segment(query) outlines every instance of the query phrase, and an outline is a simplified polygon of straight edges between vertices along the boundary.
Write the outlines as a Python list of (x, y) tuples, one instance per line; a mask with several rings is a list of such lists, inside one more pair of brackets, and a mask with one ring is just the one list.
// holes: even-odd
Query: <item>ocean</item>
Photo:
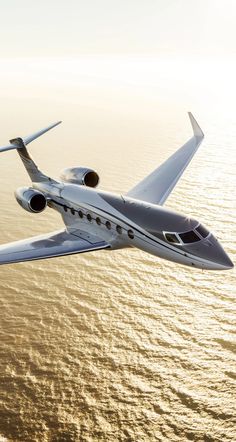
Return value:
[[(40, 261), (2, 266), (0, 272), (0, 442), (94, 441), (171, 442), (184, 441), (227, 442), (236, 440), (236, 347), (235, 270), (221, 272), (197, 270), (159, 259), (136, 249), (104, 251)], [(2, 60), (0, 64), (1, 128), (0, 145), (5, 145), (11, 137), (27, 135), (62, 118), (63, 124), (31, 144), (29, 149), (39, 167), (50, 176), (57, 178), (64, 167), (87, 166), (95, 169), (101, 175), (100, 188), (124, 194), (193, 135), (186, 111), (192, 111), (205, 133), (204, 142), (166, 203), (167, 207), (198, 219), (216, 235), (231, 258), (236, 264), (236, 208), (235, 199), (236, 177), (236, 113), (235, 64), (229, 60), (192, 60), (145, 57), (97, 57), (70, 59), (36, 59)], [(38, 215), (25, 212), (14, 199), (14, 189), (31, 184), (16, 152), (1, 153), (0, 164), (1, 206), (0, 221), (0, 244), (60, 229), (63, 223), (58, 214), (49, 209)]]

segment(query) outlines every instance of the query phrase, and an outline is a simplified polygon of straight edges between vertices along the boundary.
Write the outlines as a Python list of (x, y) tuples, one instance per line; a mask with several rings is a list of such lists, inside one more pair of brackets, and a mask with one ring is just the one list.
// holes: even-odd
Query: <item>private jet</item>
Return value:
[(89, 168), (81, 167), (66, 168), (60, 175), (60, 180), (52, 179), (40, 171), (28, 152), (26, 146), (40, 136), (58, 125), (62, 121), (57, 122), (42, 130), (23, 138), (18, 137), (10, 140), (8, 145), (0, 148), (0, 152), (16, 149), (31, 180), (31, 186), (18, 188), (15, 192), (16, 199), (23, 209), (34, 214), (40, 213), (48, 207), (59, 212), (65, 225), (64, 229), (6, 244), (0, 246), (0, 264), (16, 263), (95, 251), (103, 249), (112, 250), (130, 247), (135, 247), (158, 257), (184, 265), (200, 269), (217, 270), (231, 269), (234, 265), (216, 238), (203, 224), (191, 217), (180, 214), (163, 207), (165, 202), (169, 196), (202, 142), (204, 134), (193, 116), (190, 112), (189, 116), (193, 131), (193, 136), (178, 150), (168, 159), (127, 193), (122, 195), (97, 189), (99, 178), (97, 172)]

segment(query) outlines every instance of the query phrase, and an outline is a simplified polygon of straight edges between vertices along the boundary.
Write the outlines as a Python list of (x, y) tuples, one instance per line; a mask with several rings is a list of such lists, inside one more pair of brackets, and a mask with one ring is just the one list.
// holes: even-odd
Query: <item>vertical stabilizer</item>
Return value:
[(0, 148), (0, 152), (16, 149), (25, 167), (27, 172), (29, 175), (32, 182), (37, 182), (48, 181), (49, 178), (40, 171), (35, 163), (29, 154), (28, 149), (27, 151), (26, 145), (56, 126), (62, 122), (59, 121), (35, 133), (23, 138), (19, 137), (9, 140), (10, 144), (6, 146)]

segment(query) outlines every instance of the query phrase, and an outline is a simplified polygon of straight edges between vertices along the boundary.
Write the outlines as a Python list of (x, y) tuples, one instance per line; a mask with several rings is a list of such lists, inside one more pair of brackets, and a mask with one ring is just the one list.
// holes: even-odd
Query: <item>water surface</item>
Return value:
[[(1, 267), (0, 298), (0, 431), (3, 441), (202, 441), (227, 442), (236, 440), (235, 417), (236, 348), (235, 337), (235, 270), (224, 272), (203, 271), (176, 265), (134, 249), (113, 252), (101, 251), (95, 253)], [(150, 59), (84, 58), (75, 60), (1, 61), (1, 144), (5, 144), (9, 138), (28, 134), (59, 119), (63, 119), (63, 124), (32, 144), (31, 152), (42, 170), (55, 178), (64, 167), (80, 165), (96, 168), (101, 178), (101, 188), (124, 193), (178, 148), (192, 134), (186, 111), (192, 110), (207, 135), (203, 145), (167, 202), (168, 207), (199, 219), (211, 229), (235, 262), (236, 227), (235, 206), (236, 170), (236, 127), (234, 78), (235, 66), (195, 61), (187, 62)], [(0, 243), (58, 229), (63, 225), (60, 217), (49, 209), (37, 216), (26, 213), (15, 202), (13, 192), (17, 187), (29, 184), (29, 180), (15, 152), (1, 154), (0, 169), (1, 200)]]

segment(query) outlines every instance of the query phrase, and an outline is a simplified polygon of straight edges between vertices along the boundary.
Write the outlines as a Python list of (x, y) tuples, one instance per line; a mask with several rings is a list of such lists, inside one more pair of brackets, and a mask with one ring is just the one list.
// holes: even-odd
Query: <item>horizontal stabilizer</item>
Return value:
[(24, 144), (27, 145), (37, 138), (39, 137), (48, 131), (60, 124), (61, 124), (62, 121), (57, 121), (59, 122), (54, 123), (51, 125), (35, 133), (25, 137), (23, 139)]
[(46, 234), (6, 244), (0, 246), (0, 265), (5, 264), (29, 261), (62, 256), (67, 255), (76, 254), (98, 250), (108, 248), (110, 247), (108, 243), (98, 238), (91, 240), (82, 238), (65, 230), (61, 230)]
[(24, 147), (30, 143), (34, 140), (42, 135), (51, 129), (55, 127), (61, 123), (61, 121), (59, 121), (37, 132), (23, 138), (19, 137), (9, 140), (10, 144), (6, 146), (0, 147), (0, 152), (2, 152), (14, 149), (19, 149)]

